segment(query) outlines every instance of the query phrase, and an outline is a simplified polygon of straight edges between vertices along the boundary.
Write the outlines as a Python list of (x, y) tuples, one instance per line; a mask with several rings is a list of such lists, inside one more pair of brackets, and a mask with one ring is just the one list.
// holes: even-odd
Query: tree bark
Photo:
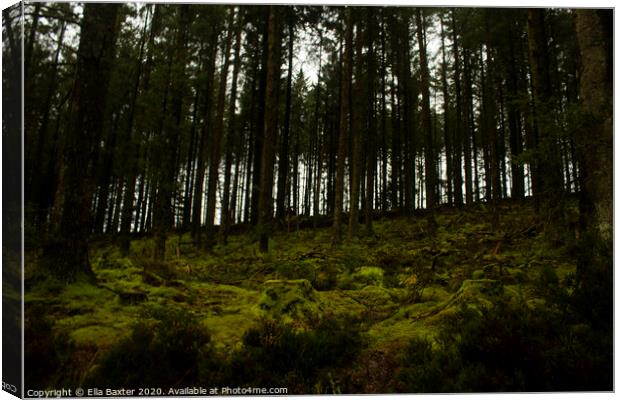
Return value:
[(209, 168), (207, 195), (207, 200), (206, 239), (205, 244), (206, 248), (210, 248), (214, 245), (215, 237), (214, 223), (215, 219), (217, 186), (219, 182), (219, 169), (221, 157), (221, 143), (224, 127), (224, 118), (226, 90), (229, 65), (230, 65), (230, 51), (234, 32), (233, 25), (235, 13), (234, 9), (231, 9), (227, 26), (228, 31), (225, 42), (223, 56), (223, 63), (220, 70), (215, 119), (213, 130), (213, 134), (210, 141), (211, 154)]
[(430, 81), (426, 49), (424, 20), (422, 10), (418, 7), (416, 16), (417, 22), (417, 36), (419, 45), (420, 57), (421, 79), (422, 101), (422, 126), (425, 148), (424, 152), (425, 164), (425, 176), (426, 208), (430, 211), (429, 216), (429, 226), (432, 231), (436, 224), (433, 213), (437, 203), (436, 192), (436, 174), (435, 155), (431, 123), (430, 100), (430, 95), (429, 91)]
[(203, 193), (206, 163), (208, 146), (208, 135), (211, 129), (213, 112), (212, 102), (213, 88), (213, 83), (215, 76), (215, 65), (217, 50), (217, 44), (219, 36), (218, 24), (213, 23), (208, 39), (206, 70), (206, 83), (204, 89), (204, 101), (203, 110), (205, 110), (204, 121), (202, 126), (197, 150), (198, 156), (193, 199), (192, 222), (191, 235), (197, 247), (201, 244), (201, 229), (203, 209)]
[[(171, 82), (171, 92), (170, 111), (172, 120), (162, 125), (158, 160), (161, 165), (157, 181), (157, 195), (154, 208), (153, 227), (155, 245), (153, 255), (154, 260), (163, 261), (165, 257), (165, 246), (168, 232), (172, 229), (174, 222), (173, 200), (175, 193), (175, 184), (177, 168), (177, 149), (181, 131), (184, 91), (185, 93), (185, 74), (187, 51), (187, 43), (189, 27), (191, 20), (189, 5), (185, 4), (179, 7), (177, 16), (179, 25), (174, 40), (175, 50), (170, 56), (170, 68), (174, 68), (174, 78)], [(163, 115), (166, 115), (166, 92), (164, 98)]]
[(345, 20), (343, 24), (345, 29), (344, 50), (341, 75), (341, 93), (337, 163), (337, 167), (335, 181), (335, 199), (334, 212), (333, 235), (333, 241), (336, 245), (342, 242), (342, 220), (344, 193), (344, 177), (346, 157), (348, 145), (349, 127), (350, 93), (352, 70), (352, 39), (353, 33), (352, 11), (349, 6), (345, 11)]
[(275, 152), (272, 144), (277, 142), (277, 126), (280, 70), (281, 36), (280, 20), (282, 12), (279, 6), (269, 6), (267, 66), (265, 97), (264, 142), (270, 144), (263, 146), (262, 153), (260, 194), (258, 208), (259, 212), (258, 227), (260, 238), (259, 248), (261, 252), (267, 252), (269, 237), (273, 215), (273, 189)]
[(581, 9), (576, 12), (575, 23), (582, 65), (579, 89), (580, 103), (584, 121), (577, 137), (577, 148), (581, 161), (582, 213), (586, 227), (604, 247), (610, 248), (613, 241), (613, 69), (613, 47), (612, 43), (613, 17), (611, 10), (593, 10)]
[(52, 228), (51, 234), (45, 247), (45, 254), (49, 257), (51, 270), (58, 276), (68, 281), (74, 281), (81, 275), (94, 279), (94, 274), (90, 266), (88, 251), (88, 239), (91, 227), (90, 214), (93, 191), (93, 168), (91, 163), (101, 136), (103, 112), (105, 106), (108, 86), (114, 58), (115, 45), (118, 27), (117, 18), (120, 5), (87, 3), (84, 7), (76, 74), (70, 110), (70, 116), (60, 166), (59, 183), (55, 198)]
[(557, 148), (557, 130), (554, 119), (552, 101), (552, 90), (549, 73), (549, 64), (547, 42), (547, 36), (545, 30), (544, 9), (529, 9), (528, 14), (528, 34), (529, 52), (534, 102), (534, 121), (539, 140), (535, 148), (535, 155), (539, 169), (538, 178), (534, 176), (540, 183), (541, 193), (534, 193), (540, 205), (540, 213), (551, 240), (556, 241), (561, 240), (561, 233), (565, 219), (564, 212), (564, 189), (560, 157)]
[(286, 192), (288, 187), (287, 182), (289, 170), (289, 140), (290, 132), (292, 77), (293, 63), (293, 48), (295, 35), (294, 12), (293, 7), (287, 9), (288, 29), (288, 66), (286, 86), (285, 114), (284, 121), (284, 130), (282, 134), (282, 145), (279, 157), (277, 189), (276, 206), (276, 219), (283, 219), (286, 212), (285, 207)]
[[(235, 33), (234, 62), (228, 114), (228, 132), (225, 139), (225, 169), (224, 174), (225, 178), (224, 183), (224, 190), (221, 211), (220, 238), (220, 242), (226, 245), (231, 218), (234, 219), (234, 207), (230, 207), (230, 187), (233, 152), (233, 145), (237, 136), (236, 117), (237, 83), (241, 60), (240, 54), (241, 36), (240, 10), (239, 12), (235, 28)], [(236, 158), (236, 167), (240, 163), (239, 157)], [(237, 174), (235, 174), (235, 179), (237, 178)]]

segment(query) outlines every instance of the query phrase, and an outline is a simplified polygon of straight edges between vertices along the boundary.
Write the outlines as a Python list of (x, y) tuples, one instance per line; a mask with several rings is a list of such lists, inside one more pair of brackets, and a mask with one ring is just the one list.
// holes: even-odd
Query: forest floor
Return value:
[[(79, 282), (67, 285), (37, 273), (35, 256), (26, 266), (27, 287), (25, 299), (27, 334), (31, 332), (29, 359), (32, 363), (52, 348), (65, 365), (74, 366), (66, 372), (45, 370), (40, 364), (38, 378), (49, 387), (62, 382), (83, 382), (97, 366), (105, 353), (132, 334), (133, 327), (153, 309), (180, 310), (190, 313), (210, 334), (210, 346), (223, 353), (239, 349), (247, 331), (266, 319), (274, 319), (302, 331), (328, 317), (357, 326), (364, 343), (360, 358), (372, 355), (376, 363), (391, 363), (387, 358), (416, 338), (434, 341), (443, 326), (464, 304), (475, 309), (487, 307), (499, 293), (532, 309), (545, 305), (545, 280), (550, 271), (561, 282), (575, 272), (576, 262), (563, 247), (554, 247), (546, 240), (531, 204), (507, 202), (500, 205), (500, 225), (492, 229), (489, 208), (477, 204), (463, 210), (443, 209), (436, 213), (438, 229), (431, 235), (424, 217), (385, 217), (374, 221), (374, 235), (347, 240), (341, 245), (331, 244), (331, 230), (327, 228), (274, 233), (268, 254), (260, 254), (250, 234), (232, 235), (226, 245), (219, 245), (209, 252), (195, 249), (188, 235), (169, 237), (166, 263), (155, 263), (150, 260), (152, 241), (147, 238), (133, 240), (129, 257), (122, 257), (114, 244), (102, 242), (92, 245), (91, 262), (99, 284)], [(373, 391), (373, 381), (381, 391), (380, 382), (389, 369), (370, 365), (363, 391)], [(47, 343), (41, 336), (45, 330), (53, 344)]]

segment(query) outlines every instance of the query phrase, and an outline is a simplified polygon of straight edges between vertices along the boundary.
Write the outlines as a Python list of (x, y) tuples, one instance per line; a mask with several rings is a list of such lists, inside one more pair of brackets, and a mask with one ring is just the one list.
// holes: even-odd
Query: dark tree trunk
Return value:
[[(237, 81), (240, 67), (241, 25), (239, 19), (241, 18), (239, 13), (235, 28), (236, 32), (234, 52), (234, 62), (228, 114), (228, 132), (225, 139), (225, 152), (224, 191), (222, 200), (220, 234), (220, 241), (225, 244), (227, 242), (228, 230), (230, 225), (231, 219), (234, 219), (234, 206), (230, 208), (230, 187), (233, 151), (233, 145), (235, 141), (237, 132), (236, 121)], [(238, 156), (236, 163), (237, 168), (240, 161)]]
[(250, 217), (251, 225), (257, 225), (259, 217), (259, 204), (261, 181), (264, 137), (266, 89), (268, 55), (268, 24), (270, 7), (264, 7), (265, 19), (262, 38), (259, 79), (259, 85), (257, 95), (257, 104), (255, 108), (256, 118), (255, 124), (254, 153), (254, 163), (253, 168)]
[(557, 128), (554, 121), (554, 110), (552, 104), (552, 90), (549, 73), (549, 63), (544, 13), (544, 9), (529, 9), (528, 14), (528, 30), (530, 65), (531, 69), (534, 100), (534, 121), (539, 140), (536, 146), (536, 156), (540, 172), (538, 176), (541, 192), (535, 194), (541, 207), (540, 211), (550, 238), (555, 241), (560, 240), (561, 232), (565, 220), (563, 202), (563, 181), (560, 156), (557, 150)]
[[(178, 20), (179, 24), (175, 36), (175, 50), (170, 61), (170, 69), (174, 66), (176, 78), (172, 80), (170, 90), (171, 94), (170, 109), (172, 120), (169, 127), (162, 123), (161, 130), (161, 140), (158, 151), (161, 168), (158, 175), (157, 194), (154, 210), (153, 222), (154, 240), (155, 244), (153, 256), (155, 261), (163, 261), (165, 257), (165, 246), (168, 232), (172, 229), (174, 221), (173, 201), (175, 194), (175, 184), (177, 168), (177, 148), (181, 133), (183, 102), (185, 87), (185, 72), (187, 52), (187, 43), (189, 27), (191, 19), (189, 4), (179, 6), (178, 13)], [(167, 101), (165, 92), (162, 116), (167, 114)]]
[[(26, 171), (27, 175), (24, 189), (25, 203), (34, 202), (37, 208), (34, 223), (38, 228), (43, 228), (50, 206), (47, 191), (50, 179), (44, 179), (50, 175), (53, 175), (53, 171), (46, 171), (41, 168), (43, 156), (48, 140), (48, 132), (54, 96), (57, 91), (58, 81), (58, 66), (59, 60), (67, 25), (66, 23), (61, 23), (60, 31), (51, 71), (49, 74), (50, 79), (48, 83), (41, 121), (38, 131), (38, 136), (34, 153), (34, 159), (30, 162), (26, 161), (26, 166), (31, 165), (32, 169)], [(50, 154), (50, 159), (53, 160)]]
[(204, 103), (203, 110), (205, 110), (204, 120), (199, 139), (197, 151), (198, 155), (194, 187), (191, 234), (193, 239), (197, 246), (201, 244), (201, 228), (203, 209), (203, 193), (206, 163), (208, 147), (208, 134), (211, 129), (213, 110), (212, 104), (213, 84), (215, 76), (215, 66), (217, 50), (217, 44), (219, 36), (218, 25), (214, 23), (210, 32), (206, 53), (207, 59), (206, 75), (207, 79), (204, 89)]
[(207, 195), (207, 205), (206, 234), (207, 238), (205, 244), (206, 248), (210, 248), (214, 245), (215, 239), (214, 220), (215, 222), (216, 200), (217, 188), (219, 181), (219, 169), (221, 157), (221, 144), (224, 127), (224, 118), (226, 90), (229, 65), (230, 65), (230, 52), (234, 30), (233, 26), (235, 13), (234, 9), (231, 9), (229, 19), (227, 26), (228, 31), (226, 37), (223, 55), (223, 62), (219, 76), (219, 84), (217, 96), (216, 111), (213, 133), (209, 144), (211, 149), (208, 180)]
[[(383, 13), (382, 11), (381, 18), (382, 23), (381, 26), (381, 88), (381, 145), (382, 149), (381, 154), (381, 191), (381, 209), (384, 213), (388, 208), (388, 189), (387, 166), (388, 161), (387, 130), (387, 118), (386, 95), (386, 45), (386, 32)], [(413, 167), (415, 170), (415, 161)]]
[[(130, 148), (129, 154), (135, 154), (135, 159), (129, 156), (128, 174), (127, 181), (123, 203), (123, 209), (121, 219), (119, 246), (122, 255), (127, 255), (129, 251), (130, 243), (129, 237), (134, 206), (135, 188), (138, 170), (137, 162), (140, 154), (140, 146), (133, 134), (137, 100), (138, 96), (142, 73), (143, 57), (146, 40), (146, 30), (147, 26), (145, 21), (141, 39), (139, 56), (136, 65), (136, 75), (131, 97), (127, 127), (127, 141), (126, 145)], [(146, 75), (151, 75), (149, 71)]]
[(459, 47), (457, 29), (455, 17), (455, 10), (451, 9), (453, 51), (454, 61), (455, 103), (455, 109), (454, 144), (454, 157), (453, 164), (454, 186), (454, 200), (457, 207), (463, 206), (463, 194), (462, 155), (462, 144), (464, 135), (463, 132), (463, 109), (461, 85), (461, 64)]
[(69, 281), (75, 280), (82, 274), (94, 279), (88, 256), (88, 239), (91, 227), (90, 218), (91, 202), (93, 194), (93, 169), (92, 162), (101, 137), (103, 111), (105, 107), (108, 85), (114, 58), (115, 45), (118, 26), (117, 17), (120, 5), (87, 3), (84, 7), (77, 66), (69, 119), (60, 165), (59, 182), (54, 205), (54, 214), (51, 234), (46, 244), (45, 253), (49, 260), (52, 271), (58, 276)]
[(522, 199), (525, 193), (524, 180), (524, 172), (523, 163), (518, 160), (523, 151), (523, 143), (521, 121), (521, 117), (518, 106), (515, 104), (518, 96), (518, 83), (519, 75), (516, 67), (517, 63), (516, 53), (514, 44), (515, 38), (513, 25), (512, 24), (509, 33), (509, 63), (508, 68), (507, 91), (508, 113), (507, 111), (509, 133), (510, 149), (512, 161), (511, 168), (512, 173), (511, 182), (511, 197), (517, 199)]
[(190, 130), (190, 138), (185, 170), (183, 203), (182, 214), (182, 220), (180, 230), (182, 232), (187, 232), (191, 224), (191, 218), (193, 194), (194, 178), (196, 155), (196, 150), (198, 138), (197, 137), (198, 116), (200, 105), (200, 88), (198, 85), (195, 89), (195, 94), (192, 109), (192, 122)]
[(277, 142), (277, 126), (280, 70), (281, 36), (280, 20), (283, 10), (277, 6), (269, 6), (267, 62), (265, 97), (264, 134), (264, 143), (271, 144), (263, 146), (262, 153), (259, 207), (258, 229), (260, 237), (259, 248), (261, 252), (267, 252), (269, 238), (273, 215), (273, 189), (275, 152), (272, 144)]
[(293, 48), (295, 35), (294, 28), (294, 19), (293, 8), (287, 9), (288, 25), (288, 68), (287, 75), (284, 126), (284, 130), (282, 134), (282, 146), (279, 155), (278, 177), (277, 186), (276, 209), (276, 219), (283, 219), (286, 212), (285, 205), (286, 194), (288, 186), (287, 182), (289, 170), (289, 140), (290, 132), (292, 77), (293, 63)]
[(353, 30), (352, 11), (350, 7), (345, 10), (345, 19), (344, 23), (345, 27), (344, 51), (342, 63), (341, 80), (341, 92), (338, 147), (337, 162), (337, 168), (335, 182), (335, 199), (334, 212), (333, 235), (333, 242), (337, 244), (342, 242), (342, 219), (344, 195), (344, 184), (345, 160), (348, 148), (350, 97), (352, 69), (352, 42)]
[(443, 117), (444, 141), (446, 162), (447, 180), (447, 203), (452, 206), (454, 199), (454, 187), (453, 176), (454, 174), (452, 140), (452, 129), (450, 117), (450, 95), (447, 80), (447, 68), (445, 45), (445, 36), (443, 18), (441, 20), (441, 47), (442, 57), (441, 78), (443, 97), (443, 109), (444, 114)]
[(582, 211), (585, 228), (592, 233), (603, 249), (611, 250), (613, 239), (613, 67), (613, 16), (611, 10), (584, 10), (577, 10), (575, 22), (582, 64), (579, 92), (585, 122), (578, 134), (577, 141), (577, 148), (581, 162)]
[(368, 73), (367, 80), (367, 103), (368, 127), (364, 133), (366, 140), (366, 185), (365, 208), (365, 218), (366, 232), (369, 236), (374, 234), (373, 227), (374, 192), (376, 171), (377, 157), (376, 142), (375, 138), (377, 125), (375, 109), (375, 102), (376, 94), (375, 85), (376, 57), (374, 49), (374, 38), (376, 34), (376, 27), (372, 8), (366, 8), (366, 12), (368, 31), (366, 35), (366, 45), (368, 49), (367, 58)]
[(491, 203), (492, 221), (493, 229), (497, 229), (499, 225), (499, 217), (498, 204), (501, 192), (499, 150), (496, 116), (497, 112), (496, 105), (497, 100), (495, 72), (496, 67), (495, 62), (495, 55), (491, 43), (490, 31), (488, 25), (488, 19), (492, 14), (487, 11), (487, 22), (485, 22), (486, 46), (486, 56), (487, 72), (486, 81), (483, 82), (484, 93), (483, 97), (486, 138), (487, 145), (489, 149), (489, 162), (490, 176), (488, 181), (491, 185), (486, 188), (489, 192), (488, 199)]
[(421, 79), (422, 101), (422, 127), (424, 138), (425, 149), (424, 153), (425, 163), (425, 176), (426, 208), (431, 211), (429, 221), (430, 228), (433, 230), (436, 223), (434, 218), (433, 211), (437, 204), (436, 191), (436, 174), (435, 155), (431, 122), (430, 101), (430, 94), (429, 92), (430, 80), (426, 50), (425, 28), (424, 24), (423, 11), (418, 7), (416, 16), (417, 22), (417, 36), (419, 45), (420, 57)]

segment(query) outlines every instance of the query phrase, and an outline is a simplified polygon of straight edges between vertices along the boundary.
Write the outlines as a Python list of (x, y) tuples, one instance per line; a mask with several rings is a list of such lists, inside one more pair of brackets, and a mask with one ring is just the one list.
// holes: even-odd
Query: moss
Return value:
[(485, 273), (484, 272), (483, 270), (477, 270), (472, 273), (472, 279), (476, 280), (481, 279), (483, 278)]
[(96, 312), (103, 305), (114, 301), (115, 297), (115, 294), (100, 287), (85, 283), (78, 282), (67, 286), (63, 292), (57, 297), (58, 302), (63, 305), (63, 306), (69, 314)]
[(92, 312), (81, 314), (59, 319), (55, 323), (53, 329), (55, 336), (67, 336), (69, 339), (69, 343), (77, 348), (86, 347), (92, 347), (97, 348), (110, 346), (125, 336), (130, 325), (137, 320), (138, 312), (138, 307), (120, 307), (115, 304), (105, 303)]
[(370, 266), (364, 266), (359, 268), (356, 272), (352, 274), (352, 279), (363, 286), (371, 285), (378, 286), (383, 286), (384, 276), (384, 271), (382, 268)]
[[(166, 263), (154, 266), (151, 261), (152, 239), (132, 240), (130, 257), (123, 257), (114, 245), (97, 243), (91, 251), (92, 266), (100, 285), (119, 291), (139, 291), (147, 294), (147, 299), (139, 304), (123, 304), (115, 293), (102, 287), (78, 282), (69, 286), (40, 276), (27, 282), (26, 307), (43, 306), (55, 336), (66, 338), (73, 349), (81, 349), (92, 358), (92, 352), (101, 347), (113, 347), (123, 340), (144, 310), (159, 307), (165, 310), (180, 309), (191, 313), (212, 335), (211, 345), (222, 352), (235, 351), (241, 344), (244, 333), (261, 320), (267, 318), (289, 323), (298, 331), (313, 329), (317, 322), (331, 317), (339, 321), (354, 321), (368, 338), (371, 348), (380, 351), (400, 346), (413, 338), (429, 338), (434, 343), (441, 326), (459, 313), (464, 304), (476, 312), (490, 306), (502, 295), (513, 303), (524, 302), (531, 310), (549, 307), (539, 290), (541, 273), (545, 267), (557, 275), (557, 286), (565, 291), (576, 268), (576, 262), (561, 249), (551, 247), (538, 231), (514, 235), (536, 225), (531, 207), (502, 207), (501, 226), (493, 232), (484, 208), (472, 207), (464, 211), (437, 211), (439, 227), (434, 235), (429, 235), (426, 220), (402, 217), (381, 219), (374, 224), (376, 237), (359, 237), (333, 247), (330, 229), (302, 230), (288, 234), (277, 232), (273, 235), (269, 254), (258, 253), (255, 241), (250, 235), (230, 235), (228, 245), (218, 245), (209, 253), (190, 244), (180, 246), (177, 254), (178, 242), (191, 242), (189, 235), (170, 237)], [(415, 301), (411, 301), (406, 282), (413, 282), (423, 281)], [(32, 265), (27, 268), (32, 272), (37, 270), (36, 257), (30, 257)], [(144, 276), (144, 268), (160, 278)]]
[(430, 325), (420, 321), (413, 321), (406, 318), (403, 319), (397, 318), (386, 320), (372, 326), (367, 332), (369, 339), (369, 348), (376, 349), (388, 347), (398, 344), (403, 345), (413, 338), (420, 338), (431, 339), (435, 337), (439, 334), (440, 330), (438, 326)]
[(246, 309), (236, 314), (220, 315), (211, 315), (206, 317), (202, 320), (202, 324), (209, 329), (213, 339), (214, 347), (224, 349), (230, 349), (234, 348), (241, 343), (244, 333), (258, 321), (260, 320), (259, 314), (253, 309)]
[(70, 342), (73, 345), (77, 347), (83, 347), (96, 346), (102, 348), (109, 348), (127, 335), (127, 330), (108, 326), (96, 325), (92, 325), (76, 329), (69, 334)]
[(396, 290), (383, 288), (378, 286), (368, 285), (362, 289), (356, 290), (348, 291), (350, 296), (368, 307), (390, 306), (395, 304), (399, 297)]
[(304, 279), (297, 280), (269, 280), (263, 283), (261, 298), (258, 305), (259, 309), (274, 317), (296, 320), (303, 320), (314, 317), (322, 311), (322, 306), (317, 300), (318, 298), (309, 281)]

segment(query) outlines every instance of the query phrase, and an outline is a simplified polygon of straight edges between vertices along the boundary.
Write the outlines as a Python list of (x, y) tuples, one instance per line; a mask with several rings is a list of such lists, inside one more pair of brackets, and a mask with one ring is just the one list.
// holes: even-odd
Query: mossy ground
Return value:
[[(330, 229), (302, 230), (290, 233), (276, 232), (270, 241), (270, 253), (260, 254), (251, 234), (231, 236), (227, 245), (219, 245), (207, 252), (192, 245), (188, 235), (169, 237), (166, 263), (150, 262), (152, 243), (148, 238), (133, 240), (129, 257), (122, 257), (114, 243), (93, 243), (90, 262), (98, 280), (98, 285), (80, 282), (65, 285), (38, 274), (36, 255), (30, 255), (27, 267), (26, 315), (28, 320), (43, 323), (49, 327), (49, 341), (63, 343), (62, 351), (56, 347), (57, 357), (82, 372), (77, 379), (81, 380), (97, 365), (102, 355), (132, 333), (132, 327), (152, 308), (182, 309), (192, 314), (211, 334), (210, 345), (216, 349), (231, 350), (239, 347), (246, 332), (265, 318), (281, 319), (302, 331), (326, 317), (357, 323), (365, 343), (361, 358), (374, 354), (392, 354), (413, 339), (419, 338), (434, 341), (443, 322), (465, 304), (474, 308), (488, 306), (499, 292), (532, 308), (545, 306), (540, 281), (552, 269), (560, 282), (575, 272), (576, 263), (565, 247), (553, 246), (546, 240), (532, 208), (527, 204), (507, 203), (500, 206), (500, 226), (492, 230), (490, 212), (483, 205), (460, 210), (444, 209), (436, 214), (438, 229), (431, 234), (425, 217), (384, 217), (374, 222), (374, 235), (357, 237), (340, 245), (332, 245)], [(72, 378), (57, 370), (39, 377), (47, 387)], [(120, 292), (145, 294), (134, 301), (123, 301)]]

